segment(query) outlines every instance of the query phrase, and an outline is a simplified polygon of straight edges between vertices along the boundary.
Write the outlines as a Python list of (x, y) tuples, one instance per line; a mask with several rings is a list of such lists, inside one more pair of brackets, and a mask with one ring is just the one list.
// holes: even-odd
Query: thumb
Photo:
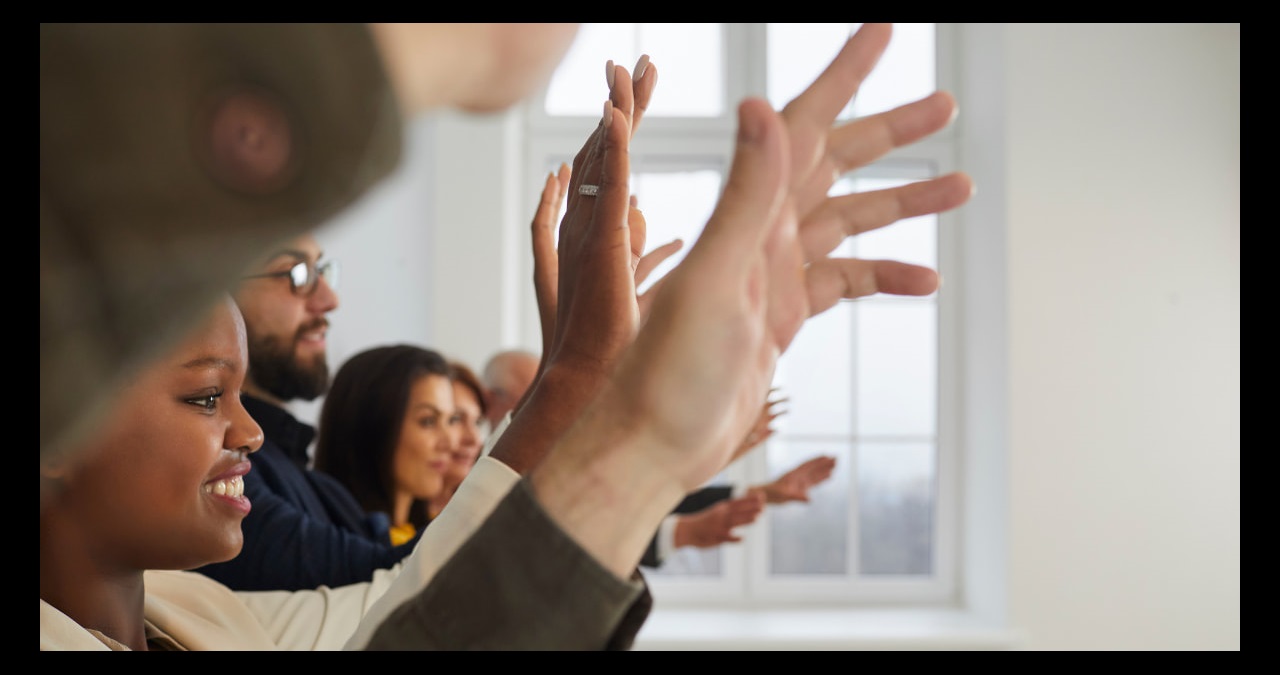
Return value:
[(702, 234), (689, 253), (689, 257), (711, 256), (727, 265), (744, 267), (753, 260), (784, 201), (789, 171), (788, 145), (782, 120), (765, 100), (757, 98), (747, 98), (738, 107), (739, 126), (733, 162), (722, 194)]
[(631, 267), (634, 274), (642, 258), (646, 242), (647, 222), (643, 213), (639, 208), (636, 195), (631, 195), (629, 199), (628, 223), (630, 237), (631, 259)]

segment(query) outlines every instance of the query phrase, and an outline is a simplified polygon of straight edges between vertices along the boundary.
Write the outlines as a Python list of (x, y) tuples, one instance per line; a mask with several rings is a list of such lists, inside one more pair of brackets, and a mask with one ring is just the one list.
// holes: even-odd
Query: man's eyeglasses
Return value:
[(339, 263), (335, 260), (326, 260), (313, 267), (308, 261), (301, 261), (284, 271), (247, 275), (244, 279), (285, 277), (289, 280), (292, 292), (296, 295), (307, 296), (314, 292), (319, 279), (323, 278), (331, 289), (336, 289), (338, 285), (339, 271)]

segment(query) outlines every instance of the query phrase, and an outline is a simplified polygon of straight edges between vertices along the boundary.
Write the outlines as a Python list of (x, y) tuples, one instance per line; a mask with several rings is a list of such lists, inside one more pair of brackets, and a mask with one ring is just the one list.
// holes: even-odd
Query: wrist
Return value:
[(759, 495), (766, 504), (771, 503), (775, 503), (774, 497), (769, 485), (765, 484), (766, 485), (758, 485), (749, 487), (746, 492), (749, 495)]
[(541, 371), (519, 405), (502, 437), (498, 439), (490, 454), (522, 475), (526, 474), (543, 459), (555, 441), (570, 427), (600, 390), (600, 382), (587, 373), (566, 367), (549, 366)]
[(666, 454), (640, 425), (630, 423), (633, 414), (612, 391), (606, 391), (556, 443), (545, 459), (530, 475), (530, 484), (536, 498), (550, 517), (573, 539), (604, 566), (624, 579), (631, 574), (661, 523), (685, 494), (683, 484), (651, 458)]
[(674, 548), (681, 548), (691, 544), (687, 518), (681, 517), (675, 517), (672, 540)]

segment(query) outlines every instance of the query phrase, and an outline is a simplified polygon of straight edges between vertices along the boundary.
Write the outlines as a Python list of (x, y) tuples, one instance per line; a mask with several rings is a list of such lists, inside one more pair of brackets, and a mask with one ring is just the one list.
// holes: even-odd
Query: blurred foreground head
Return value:
[(56, 456), (86, 436), (109, 410), (106, 392), (180, 339), (263, 251), (317, 227), (389, 174), (399, 161), (405, 118), (443, 105), (473, 112), (505, 109), (544, 85), (576, 36), (577, 24), (40, 24), (40, 456)]

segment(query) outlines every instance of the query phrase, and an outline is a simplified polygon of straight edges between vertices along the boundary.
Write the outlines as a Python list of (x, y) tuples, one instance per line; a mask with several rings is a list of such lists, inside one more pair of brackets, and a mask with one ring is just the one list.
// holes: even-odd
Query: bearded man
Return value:
[(370, 580), (375, 570), (389, 568), (411, 552), (421, 534), (406, 543), (392, 547), (387, 533), (390, 521), (381, 513), (367, 515), (347, 489), (327, 474), (310, 470), (307, 451), (317, 431), (284, 408), (289, 400), (313, 400), (327, 392), (330, 380), (326, 349), (327, 314), (337, 308), (337, 261), (325, 261), (320, 246), (312, 236), (306, 234), (272, 251), (239, 284), (234, 294), (245, 320), (250, 365), (240, 400), (263, 429), (265, 438), (261, 451), (251, 454), (252, 469), (245, 477), (245, 493), (253, 507), (242, 523), (244, 546), (237, 558), (197, 569), (236, 590), (290, 590), (343, 585)]

